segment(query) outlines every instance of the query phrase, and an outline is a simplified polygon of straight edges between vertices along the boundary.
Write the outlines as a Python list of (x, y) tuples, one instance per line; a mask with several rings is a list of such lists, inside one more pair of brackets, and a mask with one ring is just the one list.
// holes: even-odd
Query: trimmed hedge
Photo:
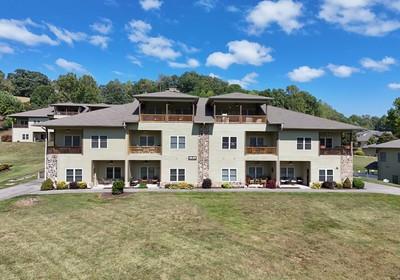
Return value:
[(53, 182), (49, 177), (48, 179), (47, 179), (42, 183), (41, 187), (41, 191), (45, 191), (52, 190), (54, 189)]
[(59, 181), (61, 182), (57, 182), (56, 187), (57, 190), (61, 190), (68, 189), (68, 184), (64, 181)]
[(358, 178), (354, 178), (353, 183), (353, 187), (356, 189), (364, 189), (365, 185), (365, 184), (362, 180)]
[(119, 195), (123, 193), (124, 191), (124, 182), (121, 180), (116, 180), (118, 181), (114, 181), (112, 187), (112, 194), (115, 195)]
[(203, 180), (202, 184), (202, 188), (206, 188), (207, 189), (212, 187), (212, 182), (210, 178), (207, 178)]

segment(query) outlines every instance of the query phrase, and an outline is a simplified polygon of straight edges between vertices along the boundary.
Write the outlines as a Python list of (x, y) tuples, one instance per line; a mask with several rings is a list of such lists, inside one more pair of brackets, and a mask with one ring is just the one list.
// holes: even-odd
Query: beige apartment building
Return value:
[(52, 104), (47, 108), (27, 111), (10, 115), (8, 116), (14, 119), (12, 130), (12, 142), (38, 142), (45, 141), (46, 134), (44, 129), (38, 125), (49, 120), (62, 118), (76, 115), (110, 107), (110, 105), (104, 104), (84, 104), (64, 103)]
[(372, 146), (376, 149), (378, 157), (378, 180), (388, 180), (395, 184), (400, 184), (400, 140), (396, 140), (385, 143)]
[(351, 141), (353, 132), (359, 128), (351, 125), (278, 108), (268, 105), (270, 98), (254, 95), (234, 93), (203, 98), (185, 94), (172, 89), (167, 91), (137, 95), (133, 103), (115, 106), (66, 118), (50, 120), (39, 125), (47, 131), (53, 131), (54, 138), (47, 141), (46, 156), (46, 176), (54, 180), (73, 181), (84, 181), (91, 185), (109, 184), (112, 180), (121, 179), (128, 185), (131, 180), (159, 181), (161, 186), (173, 182), (186, 182), (199, 186), (204, 178), (210, 178), (216, 187), (225, 182), (242, 185), (261, 180), (274, 180), (277, 185), (291, 183), (308, 185), (313, 182), (334, 181), (342, 181), (347, 178), (352, 179), (353, 166)]

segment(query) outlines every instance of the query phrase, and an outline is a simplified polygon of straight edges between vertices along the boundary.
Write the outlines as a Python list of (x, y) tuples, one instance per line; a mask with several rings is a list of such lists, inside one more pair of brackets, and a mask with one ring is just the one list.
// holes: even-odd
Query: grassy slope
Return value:
[(140, 193), (124, 198), (104, 201), (93, 195), (62, 195), (40, 196), (38, 205), (23, 208), (15, 206), (16, 199), (0, 202), (0, 275), (6, 279), (188, 279), (396, 279), (400, 274), (400, 197), (380, 195), (363, 194), (211, 193), (168, 194)]
[[(13, 166), (11, 171), (5, 172), (0, 173), (0, 189), (3, 188), (8, 187), (9, 180), (19, 180), (12, 183), (17, 184), (31, 180), (36, 177), (38, 171), (43, 169), (44, 161), (44, 143), (0, 143), (0, 163), (5, 163), (12, 164)], [(21, 180), (20, 179), (25, 177), (30, 177)]]
[(354, 156), (353, 161), (353, 168), (354, 172), (363, 171), (365, 170), (365, 166), (366, 166), (372, 162), (376, 161), (377, 159), (376, 157), (364, 156)]

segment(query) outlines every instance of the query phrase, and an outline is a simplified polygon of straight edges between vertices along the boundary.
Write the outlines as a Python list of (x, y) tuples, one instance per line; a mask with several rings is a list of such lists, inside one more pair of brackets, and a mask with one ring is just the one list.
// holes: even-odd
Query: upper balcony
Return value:
[(47, 142), (47, 154), (83, 154), (83, 131), (78, 129), (59, 129), (49, 134), (49, 138)]
[(278, 151), (277, 150), (277, 134), (275, 133), (264, 133), (249, 132), (247, 133), (246, 134), (246, 139), (245, 154), (248, 155), (277, 155)]
[(352, 147), (352, 134), (347, 132), (325, 132), (320, 134), (320, 155), (333, 155), (352, 156), (353, 152)]
[(266, 105), (270, 98), (257, 95), (253, 95), (240, 93), (231, 93), (229, 94), (214, 96), (209, 98), (209, 103), (213, 108), (213, 112), (214, 120), (216, 123), (237, 124), (244, 123), (267, 124)]
[(337, 155), (348, 156), (352, 156), (352, 150), (351, 146), (347, 146), (333, 147), (329, 148), (324, 146), (320, 146), (320, 155)]
[(175, 89), (170, 89), (164, 92), (148, 93), (134, 96), (139, 100), (139, 116), (141, 122), (193, 122), (194, 116), (196, 113), (196, 105), (199, 97), (181, 93)]
[(129, 137), (129, 145), (128, 152), (131, 154), (161, 154), (162, 150), (161, 143), (161, 131), (131, 131)]

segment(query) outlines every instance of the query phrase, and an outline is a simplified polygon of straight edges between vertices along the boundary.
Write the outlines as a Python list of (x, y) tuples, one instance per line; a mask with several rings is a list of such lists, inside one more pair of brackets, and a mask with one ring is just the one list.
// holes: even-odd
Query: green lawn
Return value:
[(385, 195), (335, 193), (331, 194), (303, 193), (137, 193), (127, 197), (108, 200), (100, 199), (96, 194), (78, 195), (58, 195), (40, 196), (36, 205), (30, 207), (26, 197), (0, 202), (0, 274), (2, 279), (398, 279), (400, 275), (400, 197)]
[(356, 154), (353, 158), (353, 168), (354, 172), (363, 171), (361, 172), (365, 171), (365, 166), (375, 161), (377, 161), (377, 159), (376, 157), (366, 156), (356, 156)]
[(39, 171), (44, 169), (44, 143), (0, 143), (0, 163), (5, 163), (14, 165), (10, 171), (0, 173), (0, 189), (3, 188), (29, 181), (36, 178)]

